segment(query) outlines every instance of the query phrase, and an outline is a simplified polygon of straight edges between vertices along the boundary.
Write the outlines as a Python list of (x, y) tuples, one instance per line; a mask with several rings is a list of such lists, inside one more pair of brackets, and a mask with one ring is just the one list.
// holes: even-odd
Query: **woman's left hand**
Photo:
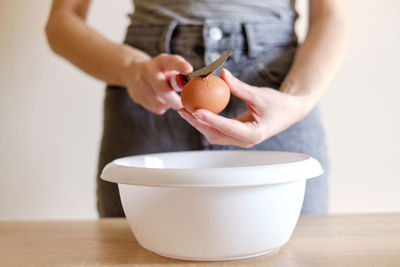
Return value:
[(192, 114), (183, 109), (178, 111), (183, 118), (204, 135), (211, 144), (228, 145), (233, 145), (245, 148), (249, 148), (277, 134), (303, 118), (309, 111), (311, 107), (305, 96), (299, 96), (281, 92), (271, 88), (263, 87), (257, 87), (246, 84), (235, 77), (224, 68), (221, 72), (221, 77), (228, 85), (232, 93), (244, 101), (247, 107), (247, 111), (232, 119), (223, 117), (206, 110), (202, 109), (197, 110)]

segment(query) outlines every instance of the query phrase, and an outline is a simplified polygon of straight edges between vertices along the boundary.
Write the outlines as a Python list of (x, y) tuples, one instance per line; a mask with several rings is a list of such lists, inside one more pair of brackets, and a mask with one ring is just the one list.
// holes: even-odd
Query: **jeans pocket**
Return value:
[(265, 86), (278, 89), (287, 74), (292, 63), (297, 46), (297, 39), (292, 25), (281, 23), (244, 23), (244, 27), (247, 41), (248, 53), (248, 60), (245, 65), (247, 69), (243, 71), (244, 78), (248, 80), (257, 86)]
[(296, 50), (296, 47), (274, 47), (270, 49), (259, 55), (254, 59), (249, 62), (244, 74), (245, 76), (244, 78), (256, 86), (264, 86), (273, 88), (278, 89), (289, 71), (293, 61)]
[(266, 64), (262, 62), (258, 62), (255, 67), (259, 71), (260, 75), (274, 84), (278, 86), (281, 84), (289, 71), (294, 59), (296, 48), (292, 47), (288, 47), (279, 52), (270, 62)]
[(257, 57), (261, 53), (274, 47), (297, 46), (297, 39), (296, 35), (294, 31), (293, 25), (284, 23), (243, 23), (244, 28), (246, 37), (247, 38), (248, 52), (249, 57)]

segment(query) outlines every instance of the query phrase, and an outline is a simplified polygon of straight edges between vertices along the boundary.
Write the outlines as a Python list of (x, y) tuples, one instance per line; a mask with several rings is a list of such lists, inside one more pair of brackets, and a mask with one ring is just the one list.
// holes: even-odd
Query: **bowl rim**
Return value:
[[(195, 150), (193, 151), (184, 151), (142, 154), (115, 159), (104, 167), (100, 176), (105, 181), (124, 184), (148, 186), (177, 187), (217, 187), (250, 186), (284, 183), (307, 179), (314, 178), (323, 174), (323, 170), (319, 162), (315, 159), (307, 155), (299, 153), (281, 151), (249, 150)], [(169, 156), (175, 154), (200, 154), (209, 153), (213, 154), (222, 153), (230, 153), (233, 151), (236, 153), (244, 153), (277, 154), (295, 157), (304, 159), (302, 160), (282, 163), (244, 166), (215, 167), (183, 168), (159, 168), (128, 166), (120, 163), (128, 159), (150, 157)]]

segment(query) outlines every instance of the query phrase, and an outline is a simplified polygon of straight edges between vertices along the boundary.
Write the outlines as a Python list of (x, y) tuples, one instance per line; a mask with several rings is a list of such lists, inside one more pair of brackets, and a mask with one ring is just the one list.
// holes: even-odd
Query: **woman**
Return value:
[[(113, 43), (96, 32), (84, 23), (91, 0), (54, 0), (46, 28), (47, 38), (53, 50), (87, 73), (107, 83), (104, 107), (104, 125), (98, 172), (109, 162), (116, 158), (130, 155), (147, 153), (190, 150), (238, 149), (279, 150), (305, 153), (317, 158), (326, 170), (323, 176), (308, 181), (302, 212), (313, 213), (324, 213), (328, 211), (328, 163), (324, 136), (317, 105), (333, 78), (343, 57), (347, 41), (347, 20), (344, 0), (310, 0), (309, 30), (305, 42), (298, 46), (294, 30), (294, 23), (297, 16), (291, 0), (254, 0), (250, 3), (244, 0), (216, 1), (207, 0), (191, 1), (135, 0), (135, 10), (124, 44)], [(192, 114), (183, 110), (179, 95), (171, 90), (167, 81), (170, 76), (179, 73), (186, 74), (211, 62), (230, 46), (234, 47), (220, 74), (228, 84), (233, 95), (226, 109), (218, 115), (200, 109)], [(98, 208), (101, 217), (123, 216), (117, 186), (98, 179)]]

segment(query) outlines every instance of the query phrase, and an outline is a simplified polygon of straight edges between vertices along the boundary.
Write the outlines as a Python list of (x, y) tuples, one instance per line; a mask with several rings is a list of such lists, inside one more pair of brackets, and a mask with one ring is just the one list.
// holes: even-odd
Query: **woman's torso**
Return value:
[(212, 19), (231, 20), (239, 22), (258, 22), (279, 21), (286, 23), (293, 24), (297, 17), (297, 13), (294, 8), (295, 0), (201, 0), (134, 0), (135, 9), (132, 18), (132, 24), (164, 24), (169, 21), (174, 20), (181, 24), (201, 24), (207, 19)]
[[(231, 46), (232, 50), (230, 56), (223, 66), (228, 69), (241, 80), (251, 85), (278, 89), (292, 64), (297, 45), (293, 26), (297, 17), (293, 0), (164, 0), (135, 0), (135, 13), (131, 16), (132, 22), (127, 32), (125, 43), (142, 50), (152, 56), (164, 53), (180, 54), (197, 69), (207, 64)], [(104, 128), (98, 169), (100, 174), (105, 164), (117, 158), (131, 155), (172, 151), (201, 150), (240, 149), (233, 146), (223, 146), (211, 144), (201, 134), (179, 117), (175, 111), (169, 110), (162, 116), (154, 115), (132, 101), (123, 87), (107, 86), (104, 108)], [(290, 151), (308, 154), (319, 160), (327, 171), (328, 165), (323, 130), (319, 117), (318, 111), (314, 110), (306, 118), (279, 134), (251, 148), (258, 150), (275, 150)], [(303, 208), (303, 212), (326, 212), (328, 204), (328, 184), (326, 176), (308, 181)], [(123, 212), (119, 198), (117, 185), (103, 181), (98, 177), (98, 205), (101, 216), (122, 216)], [(227, 107), (220, 115), (233, 118), (246, 110), (245, 103), (233, 95)]]

